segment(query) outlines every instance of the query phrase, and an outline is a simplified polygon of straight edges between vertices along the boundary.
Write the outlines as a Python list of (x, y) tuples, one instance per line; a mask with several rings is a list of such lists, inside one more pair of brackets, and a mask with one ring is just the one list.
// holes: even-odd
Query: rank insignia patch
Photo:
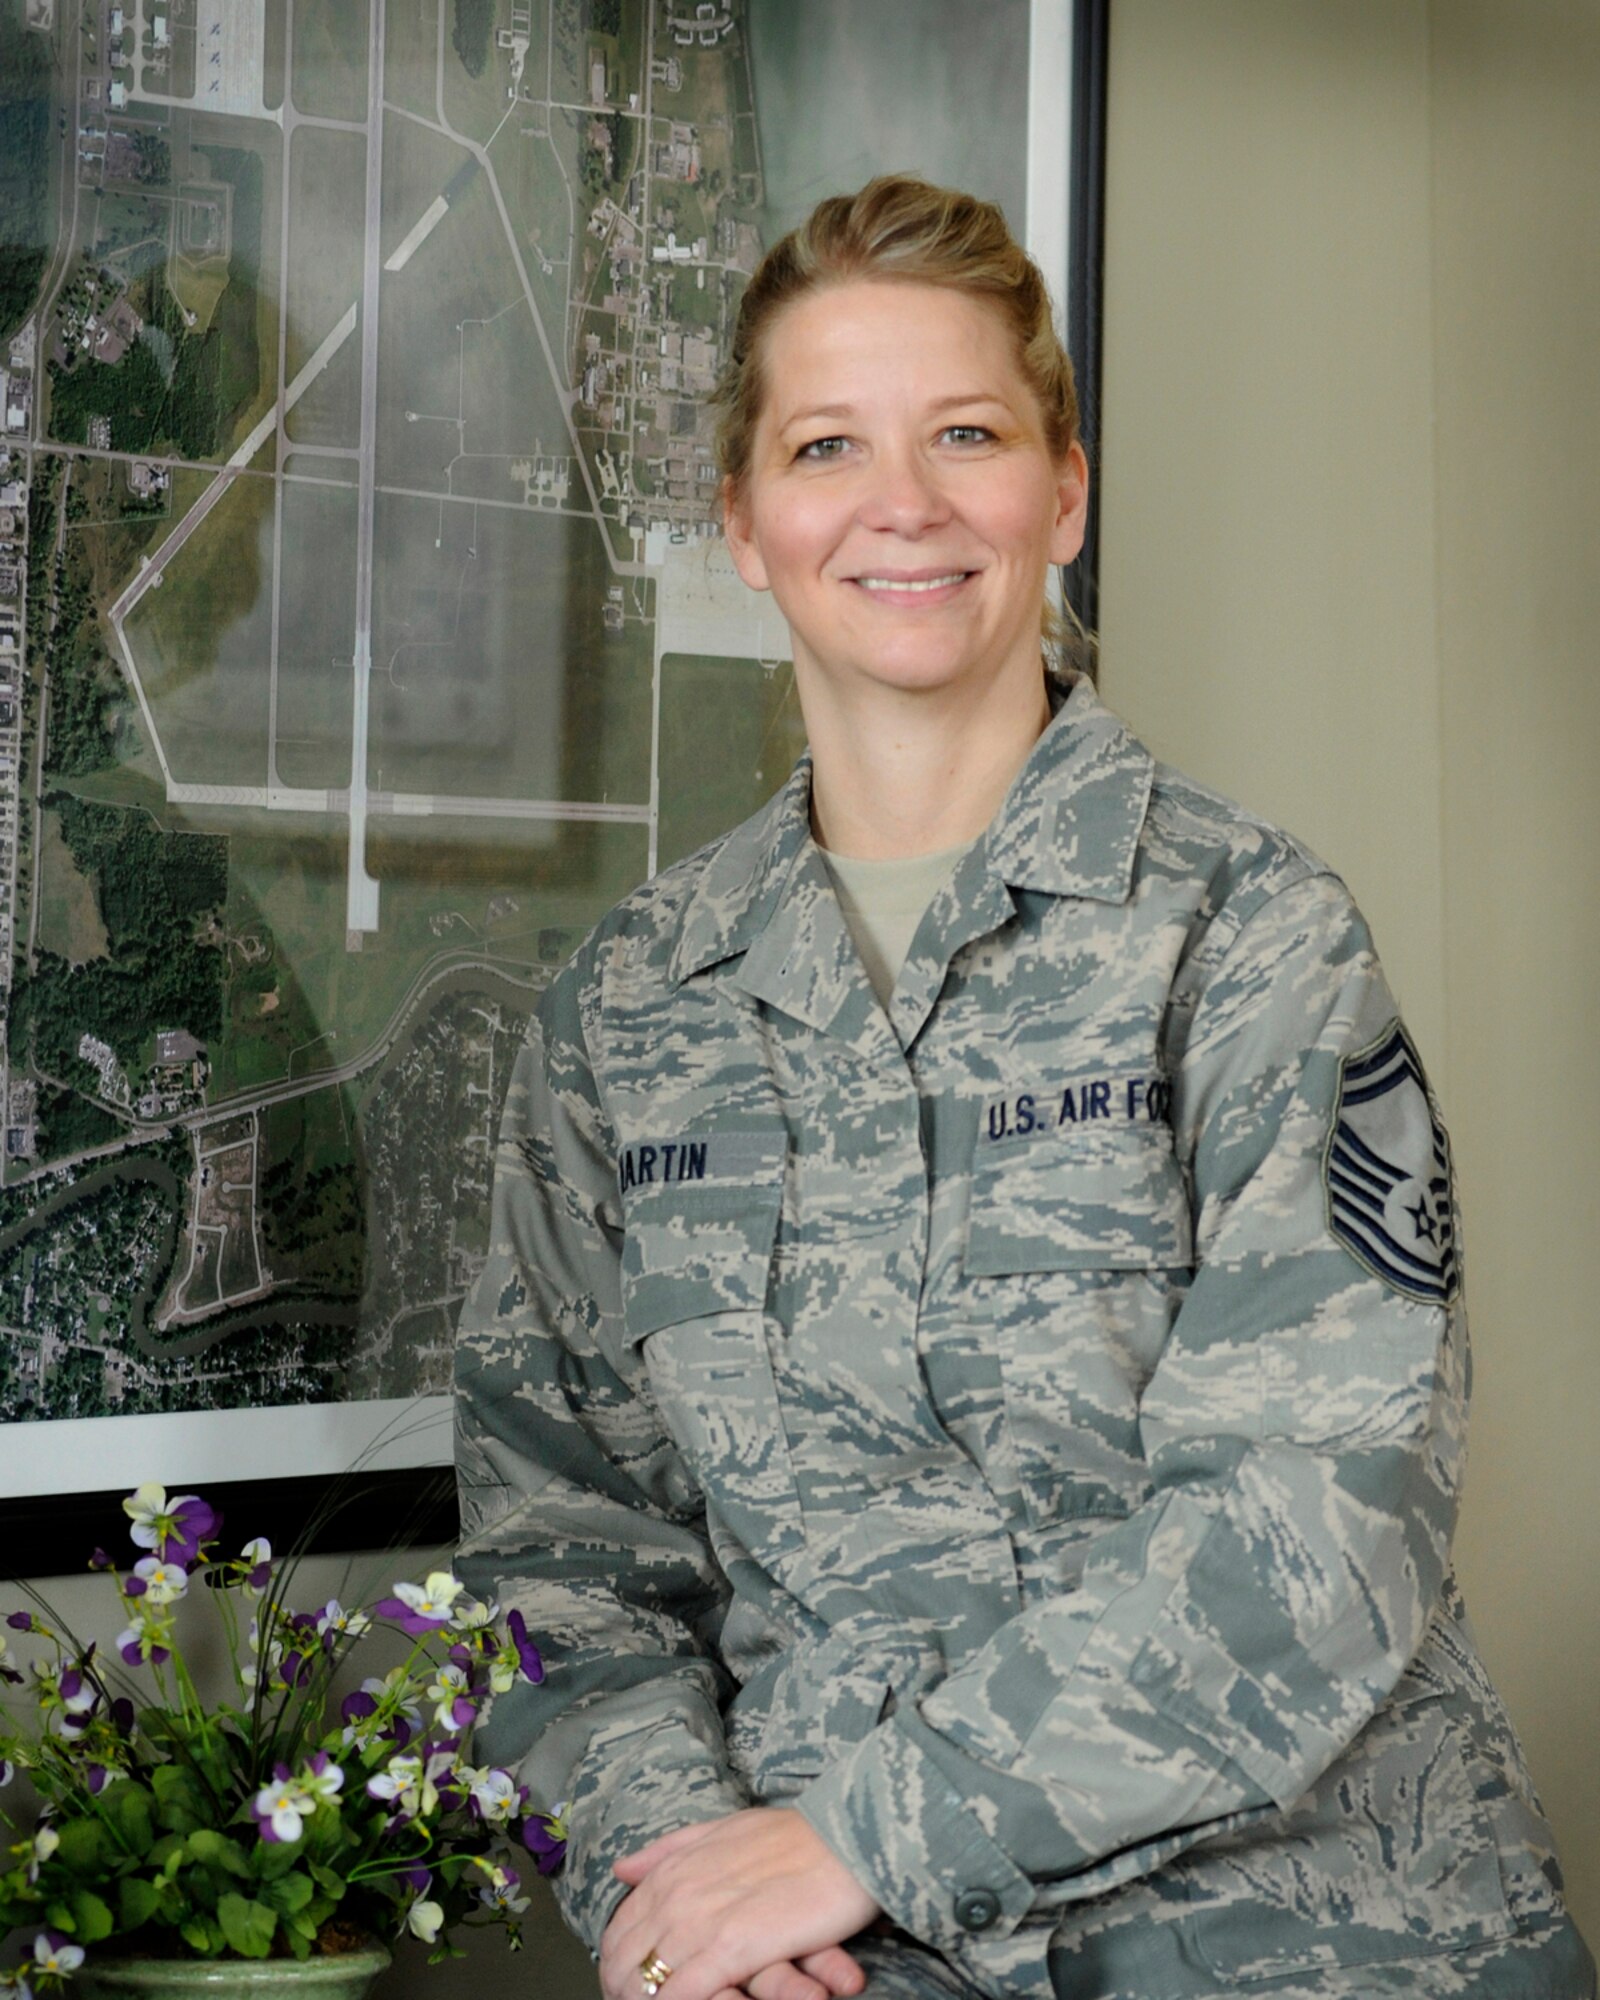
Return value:
[(1407, 1297), (1427, 1304), (1447, 1304), (1458, 1287), (1448, 1139), (1432, 1110), (1420, 1063), (1406, 1032), (1396, 1023), (1371, 1047), (1345, 1059), (1325, 1163), (1328, 1220), (1332, 1234), (1368, 1270)]

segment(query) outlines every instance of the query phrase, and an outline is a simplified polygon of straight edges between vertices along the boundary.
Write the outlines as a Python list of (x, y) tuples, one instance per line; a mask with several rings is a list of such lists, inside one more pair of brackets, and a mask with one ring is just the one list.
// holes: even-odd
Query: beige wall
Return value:
[(1106, 693), (1164, 755), (1303, 835), (1343, 872), (1371, 918), (1390, 973), (1446, 1103), (1463, 1183), (1477, 1369), (1472, 1459), (1459, 1549), (1463, 1579), (1489, 1666), (1509, 1700), (1564, 1848), (1574, 1909), (1592, 1940), (1600, 1925), (1600, 1361), (1585, 1261), (1600, 1218), (1600, 1075), (1589, 1024), (1600, 981), (1600, 390), (1600, 7), (1582, 0), (1115, 0), (1112, 12), (1106, 284), (1102, 628)]

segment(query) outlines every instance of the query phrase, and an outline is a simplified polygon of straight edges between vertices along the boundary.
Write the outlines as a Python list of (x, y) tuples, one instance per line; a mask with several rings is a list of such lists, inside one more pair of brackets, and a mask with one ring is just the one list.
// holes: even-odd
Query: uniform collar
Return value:
[(1154, 760), (1120, 720), (1103, 707), (1091, 682), (1080, 674), (1063, 695), (1051, 687), (1054, 714), (1008, 794), (987, 835), (988, 864), (1010, 887), (1119, 904), (1130, 896), (1136, 855), (1153, 785)]
[[(1052, 686), (1053, 714), (987, 832), (961, 866), (964, 880), (977, 862), (994, 885), (1113, 903), (1127, 900), (1155, 771), (1152, 756), (1102, 704), (1087, 677), (1077, 676), (1063, 692)], [(752, 948), (772, 922), (794, 881), (808, 907), (826, 879), (810, 833), (810, 753), (801, 757), (784, 789), (718, 847), (688, 901), (670, 969), (675, 982)]]

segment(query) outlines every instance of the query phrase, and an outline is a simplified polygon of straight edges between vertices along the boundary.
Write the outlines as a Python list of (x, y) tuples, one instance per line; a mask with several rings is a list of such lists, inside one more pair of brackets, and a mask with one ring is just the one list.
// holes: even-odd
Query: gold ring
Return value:
[(648, 2000), (653, 2000), (659, 1989), (671, 1976), (671, 1969), (658, 1953), (652, 1952), (639, 1968), (644, 1990)]

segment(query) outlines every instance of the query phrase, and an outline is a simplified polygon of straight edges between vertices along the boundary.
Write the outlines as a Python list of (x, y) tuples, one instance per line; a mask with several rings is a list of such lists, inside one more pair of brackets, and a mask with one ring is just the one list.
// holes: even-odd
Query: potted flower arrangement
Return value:
[[(69, 1978), (82, 1994), (256, 1993), (262, 1975), (312, 1986), (321, 2000), (354, 2000), (388, 1961), (387, 1940), (411, 1934), (447, 1956), (457, 1924), (503, 1923), (515, 1947), (524, 1897), (518, 1862), (552, 1873), (564, 1849), (559, 1817), (534, 1809), (510, 1773), (471, 1762), (472, 1728), (486, 1700), (544, 1672), (521, 1616), (473, 1600), (447, 1571), (403, 1583), (367, 1608), (289, 1606), (294, 1563), (277, 1564), (264, 1540), (220, 1554), (220, 1520), (202, 1498), (144, 1485), (124, 1502), (137, 1555), (123, 1570), (98, 1549), (89, 1566), (107, 1572), (127, 1624), (112, 1649), (78, 1642), (37, 1596), (0, 1625), (0, 1826), (0, 1935), (22, 1931), (25, 1962), (0, 1976), (0, 2000), (30, 2000)], [(221, 1621), (236, 1699), (202, 1700), (180, 1631), (202, 1598)], [(8, 1813), (4, 1790), (25, 1772), (43, 1809), (29, 1831)], [(369, 1659), (384, 1630), (391, 1665), (354, 1685), (350, 1650), (365, 1641)]]

